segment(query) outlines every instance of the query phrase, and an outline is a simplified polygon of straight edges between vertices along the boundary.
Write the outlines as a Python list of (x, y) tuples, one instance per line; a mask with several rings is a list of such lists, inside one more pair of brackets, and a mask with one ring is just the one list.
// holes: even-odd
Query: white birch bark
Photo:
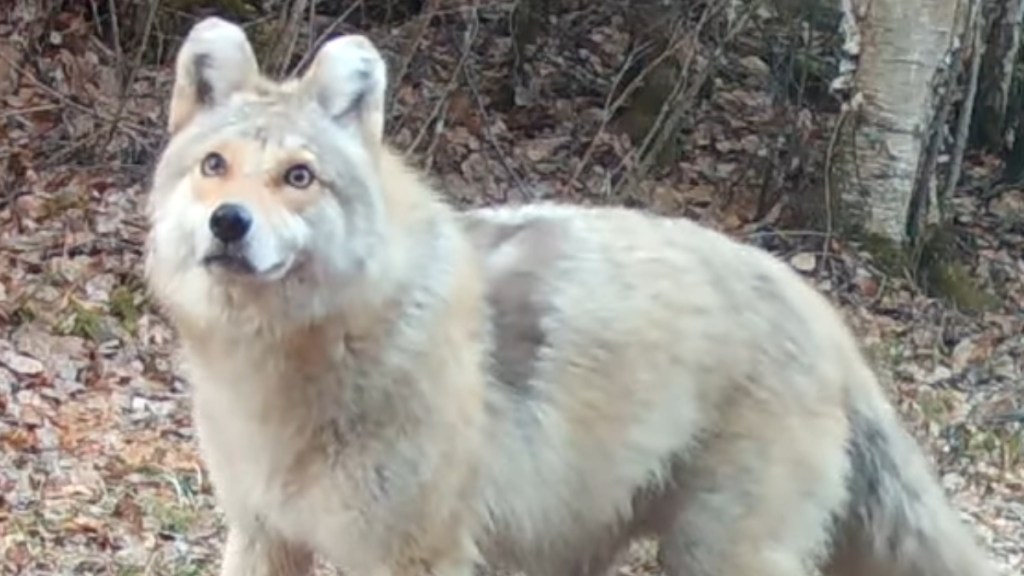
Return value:
[(830, 189), (838, 198), (840, 226), (901, 242), (906, 239), (908, 215), (924, 144), (935, 113), (936, 102), (932, 90), (933, 81), (942, 68), (953, 38), (957, 13), (957, 0), (844, 0), (844, 20), (842, 26), (847, 42), (845, 49), (855, 57), (848, 60), (834, 86), (848, 92), (849, 101), (831, 162)]

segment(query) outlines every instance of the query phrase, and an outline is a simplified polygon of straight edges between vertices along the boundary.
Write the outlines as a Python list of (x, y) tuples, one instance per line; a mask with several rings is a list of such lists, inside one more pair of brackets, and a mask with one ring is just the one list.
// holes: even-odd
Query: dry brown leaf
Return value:
[(19, 375), (28, 376), (38, 375), (43, 373), (45, 369), (43, 363), (36, 359), (19, 353), (10, 349), (0, 350), (0, 363)]

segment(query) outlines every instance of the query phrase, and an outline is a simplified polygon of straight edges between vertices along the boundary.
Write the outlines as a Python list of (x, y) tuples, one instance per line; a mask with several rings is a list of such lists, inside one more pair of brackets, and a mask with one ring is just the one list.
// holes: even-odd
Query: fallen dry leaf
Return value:
[(44, 365), (39, 360), (19, 353), (13, 350), (2, 350), (0, 353), (0, 364), (2, 364), (17, 374), (28, 376), (41, 374), (45, 369)]

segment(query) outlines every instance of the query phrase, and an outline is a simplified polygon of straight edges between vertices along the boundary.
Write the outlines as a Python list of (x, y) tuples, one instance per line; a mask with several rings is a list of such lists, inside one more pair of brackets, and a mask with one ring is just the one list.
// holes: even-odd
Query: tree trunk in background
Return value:
[(830, 163), (830, 193), (832, 205), (839, 208), (839, 226), (849, 232), (879, 236), (901, 243), (906, 240), (911, 203), (925, 144), (932, 127), (937, 101), (933, 93), (933, 82), (942, 69), (944, 57), (949, 51), (957, 20), (958, 0), (844, 0), (844, 28), (847, 52), (859, 56), (848, 83), (849, 99)]
[(1015, 88), (1011, 95), (1019, 101), (1012, 103), (1011, 108), (1016, 108), (1016, 120), (1013, 124), (1014, 137), (1009, 150), (1006, 155), (1004, 166), (1004, 171), (1000, 178), (1006, 183), (1018, 183), (1024, 180), (1024, 116), (1024, 108), (1019, 99), (1024, 99), (1024, 79), (1018, 77), (1014, 84)]
[(1024, 4), (1023, 0), (986, 0), (984, 11), (986, 21), (985, 34), (986, 49), (982, 61), (979, 91), (979, 100), (976, 104), (972, 121), (972, 145), (995, 152), (1002, 152), (1006, 144), (1006, 137), (1009, 130), (1007, 113), (1010, 102), (1014, 67), (1020, 43), (1020, 33)]

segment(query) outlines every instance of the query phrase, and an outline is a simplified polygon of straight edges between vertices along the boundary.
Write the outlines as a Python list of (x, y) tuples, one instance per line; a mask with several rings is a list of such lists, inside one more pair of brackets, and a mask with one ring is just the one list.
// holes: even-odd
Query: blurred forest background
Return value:
[[(244, 23), (266, 73), (279, 78), (303, 69), (319, 44), (334, 35), (359, 31), (377, 42), (389, 62), (387, 136), (460, 207), (548, 199), (629, 205), (689, 217), (771, 251), (816, 283), (846, 313), (907, 421), (935, 459), (945, 486), (1009, 575), (1024, 574), (1024, 58), (1020, 50), (1024, 0), (112, 0), (0, 0), (0, 574), (214, 574), (223, 530), (195, 449), (186, 385), (174, 375), (173, 334), (150, 305), (140, 279), (146, 183), (163, 142), (174, 53), (191, 24), (211, 13)], [(657, 574), (649, 549), (639, 545), (619, 570), (624, 574)]]

